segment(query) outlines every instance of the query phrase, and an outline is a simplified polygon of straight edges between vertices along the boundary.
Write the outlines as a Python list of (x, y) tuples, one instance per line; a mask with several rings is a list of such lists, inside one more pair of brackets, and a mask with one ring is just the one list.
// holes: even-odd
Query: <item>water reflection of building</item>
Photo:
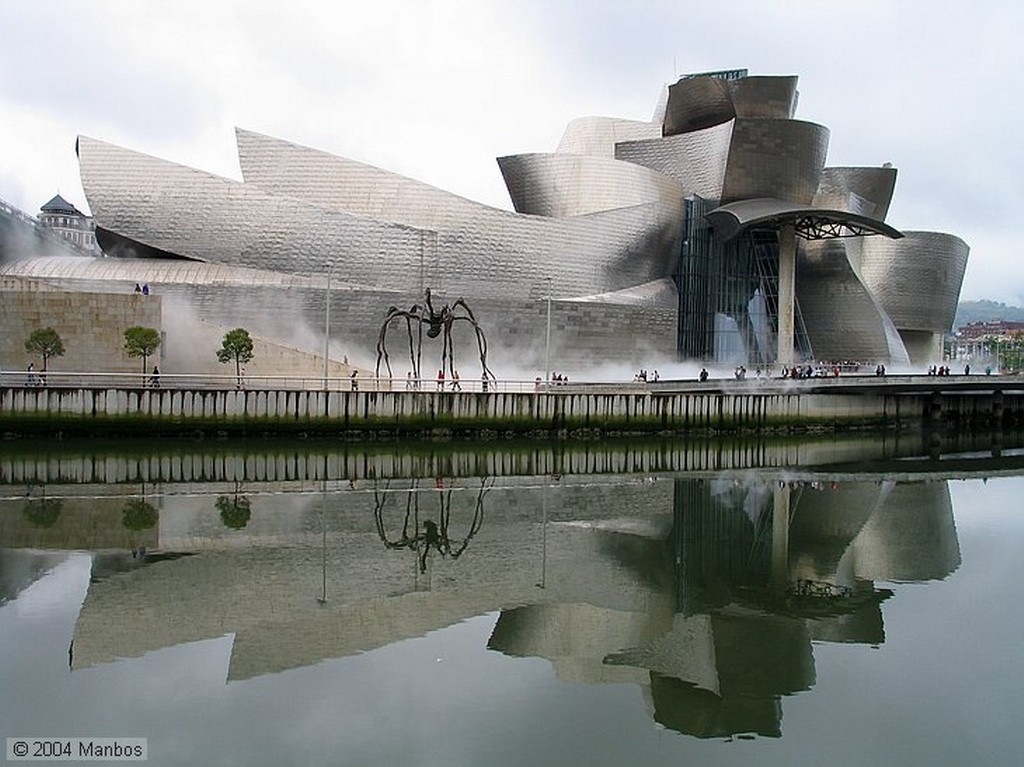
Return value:
[(0, 606), (16, 598), (22, 591), (41, 578), (58, 565), (67, 559), (68, 554), (64, 552), (23, 550), (8, 548), (0, 548)]
[[(563, 677), (564, 670), (620, 666), (647, 671), (653, 717), (666, 726), (701, 737), (749, 733), (771, 736), (781, 735), (781, 697), (812, 687), (815, 677), (811, 640), (878, 644), (884, 640), (880, 603), (892, 592), (874, 587), (873, 580), (919, 580), (945, 577), (960, 564), (959, 551), (946, 483), (817, 483), (782, 485), (728, 480), (677, 480), (671, 541), (676, 612), (654, 636), (640, 636), (635, 622), (601, 621), (604, 643), (570, 646), (565, 641), (579, 633), (567, 630), (575, 622), (547, 607), (528, 606), (501, 615), (489, 645), (512, 655), (536, 655), (551, 658), (562, 678), (585, 681), (577, 672)], [(612, 676), (602, 670), (585, 680), (604, 681)]]
[(126, 527), (126, 510), (143, 499), (119, 494), (106, 497), (69, 495), (66, 488), (34, 488), (28, 497), (6, 500), (0, 507), (0, 546), (11, 549), (65, 550), (97, 550), (114, 549), (126, 551), (142, 546), (153, 549), (158, 543), (158, 522), (148, 526), (132, 525), (132, 515), (129, 510)]
[[(319, 495), (252, 497), (253, 535), (225, 530), (214, 515), (214, 498), (206, 497), (207, 515), (195, 519), (201, 535), (179, 527), (173, 533), (179, 500), (189, 509), (197, 497), (165, 497), (161, 518), (161, 546), (173, 549), (184, 543), (196, 555), (139, 569), (92, 583), (76, 626), (74, 668), (135, 656), (159, 648), (233, 633), (234, 642), (229, 679), (245, 678), (367, 650), (512, 605), (579, 598), (625, 610), (650, 602), (649, 589), (625, 569), (609, 567), (591, 523), (623, 515), (646, 519), (671, 506), (671, 483), (644, 484), (633, 478), (566, 477), (557, 490), (560, 506), (551, 508), (545, 549), (539, 479), (508, 478), (489, 493), (485, 522), (465, 553), (457, 561), (431, 556), (427, 573), (421, 575), (416, 552), (386, 549), (375, 526), (373, 485), (362, 482), (359, 489)], [(472, 524), (480, 480), (465, 480), (451, 503), (452, 535)], [(411, 482), (392, 482), (388, 523), (399, 523)], [(545, 550), (550, 573), (558, 573), (558, 588), (538, 589)], [(275, 521), (261, 518), (283, 501), (287, 510)], [(426, 498), (437, 493), (432, 481), (416, 487)], [(327, 513), (321, 517), (321, 501), (327, 502)]]
[[(179, 525), (175, 536), (195, 555), (120, 572), (110, 565), (90, 587), (75, 630), (73, 669), (192, 641), (233, 634), (229, 682), (373, 649), (489, 612), (501, 611), (488, 646), (510, 655), (546, 657), (564, 682), (632, 682), (645, 688), (653, 717), (667, 727), (704, 737), (750, 732), (773, 737), (781, 732), (782, 696), (810, 688), (816, 682), (811, 640), (878, 643), (884, 640), (879, 603), (888, 593), (872, 581), (944, 577), (958, 565), (959, 555), (948, 492), (943, 482), (778, 485), (769, 481), (697, 480), (653, 481), (626, 477), (506, 478), (488, 490), (483, 522), (459, 560), (432, 555), (423, 574), (418, 551), (389, 549), (382, 543), (373, 514), (383, 488), (298, 496), (261, 537), (262, 504), (280, 500), (253, 496), (251, 528), (201, 536)], [(383, 517), (391, 532), (401, 526), (409, 493), (420, 493), (423, 514), (440, 488), (392, 481)], [(480, 483), (463, 480), (451, 498), (451, 531), (471, 528)], [(206, 520), (216, 520), (213, 498), (206, 496)], [(172, 498), (166, 498), (161, 518), (174, 518)], [(163, 546), (176, 542), (165, 527)], [(797, 588), (800, 583), (814, 583), (817, 591)]]

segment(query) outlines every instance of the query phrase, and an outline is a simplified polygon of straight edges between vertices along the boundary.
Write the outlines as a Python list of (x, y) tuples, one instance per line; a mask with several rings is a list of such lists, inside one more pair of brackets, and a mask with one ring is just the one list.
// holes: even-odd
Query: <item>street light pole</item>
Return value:
[(546, 388), (550, 379), (550, 350), (551, 328), (551, 278), (547, 277), (547, 300), (546, 323), (545, 365), (545, 374), (544, 383)]
[(325, 305), (325, 327), (324, 350), (324, 359), (323, 386), (326, 391), (328, 389), (329, 367), (329, 349), (330, 327), (330, 289), (331, 269), (327, 274)]

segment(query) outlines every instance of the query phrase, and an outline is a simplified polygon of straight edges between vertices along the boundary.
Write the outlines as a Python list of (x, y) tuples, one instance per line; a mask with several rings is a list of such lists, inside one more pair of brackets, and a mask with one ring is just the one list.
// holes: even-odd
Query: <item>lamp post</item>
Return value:
[(332, 269), (327, 272), (327, 278), (325, 296), (325, 322), (324, 355), (323, 387), (325, 391), (328, 389), (329, 369), (329, 349), (330, 327), (330, 285)]
[(547, 276), (546, 323), (545, 363), (545, 373), (544, 384), (546, 388), (550, 378), (550, 350), (551, 328), (551, 278)]

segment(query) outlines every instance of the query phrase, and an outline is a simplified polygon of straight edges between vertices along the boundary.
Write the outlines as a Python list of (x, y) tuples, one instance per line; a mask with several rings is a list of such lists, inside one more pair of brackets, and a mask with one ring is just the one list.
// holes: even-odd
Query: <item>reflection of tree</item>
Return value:
[(251, 502), (244, 496), (235, 495), (231, 497), (222, 495), (217, 498), (215, 505), (225, 526), (235, 530), (239, 530), (245, 528), (251, 516)]
[(60, 515), (63, 503), (62, 499), (42, 498), (27, 501), (24, 510), (24, 514), (27, 520), (36, 527), (45, 528), (53, 527)]
[(419, 502), (421, 494), (414, 485), (407, 493), (405, 510), (401, 534), (395, 538), (389, 537), (383, 518), (384, 508), (387, 497), (387, 484), (383, 492), (375, 491), (374, 513), (378, 534), (385, 546), (390, 549), (408, 548), (418, 553), (419, 557), (420, 572), (425, 572), (427, 556), (432, 548), (443, 557), (458, 558), (464, 552), (472, 538), (478, 533), (483, 521), (483, 500), (494, 481), (483, 478), (476, 500), (473, 518), (464, 537), (453, 541), (449, 532), (451, 512), (452, 488), (444, 489), (439, 480), (438, 486), (439, 512), (438, 522), (428, 518), (423, 521), (421, 533)]
[(142, 499), (131, 499), (124, 508), (122, 515), (122, 523), (125, 528), (134, 531), (140, 531), (154, 527), (158, 523), (158, 510), (151, 504)]

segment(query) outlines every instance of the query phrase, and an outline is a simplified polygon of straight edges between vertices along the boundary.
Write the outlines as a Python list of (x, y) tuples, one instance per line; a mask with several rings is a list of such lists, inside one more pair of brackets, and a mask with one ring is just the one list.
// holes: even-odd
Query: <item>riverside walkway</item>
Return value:
[(21, 372), (0, 374), (0, 434), (264, 434), (287, 433), (359, 436), (597, 436), (603, 434), (773, 432), (859, 428), (900, 428), (918, 425), (995, 426), (1021, 423), (1024, 412), (1024, 379), (1018, 376), (843, 376), (834, 378), (670, 380), (654, 382), (577, 382), (557, 384), (519, 381), (461, 382), (462, 389), (438, 388), (433, 381), (412, 382), (368, 379), (361, 381), (310, 379), (246, 379), (241, 387), (235, 380), (162, 375), (157, 383), (137, 375), (77, 377), (67, 373), (50, 373), (44, 385)]

